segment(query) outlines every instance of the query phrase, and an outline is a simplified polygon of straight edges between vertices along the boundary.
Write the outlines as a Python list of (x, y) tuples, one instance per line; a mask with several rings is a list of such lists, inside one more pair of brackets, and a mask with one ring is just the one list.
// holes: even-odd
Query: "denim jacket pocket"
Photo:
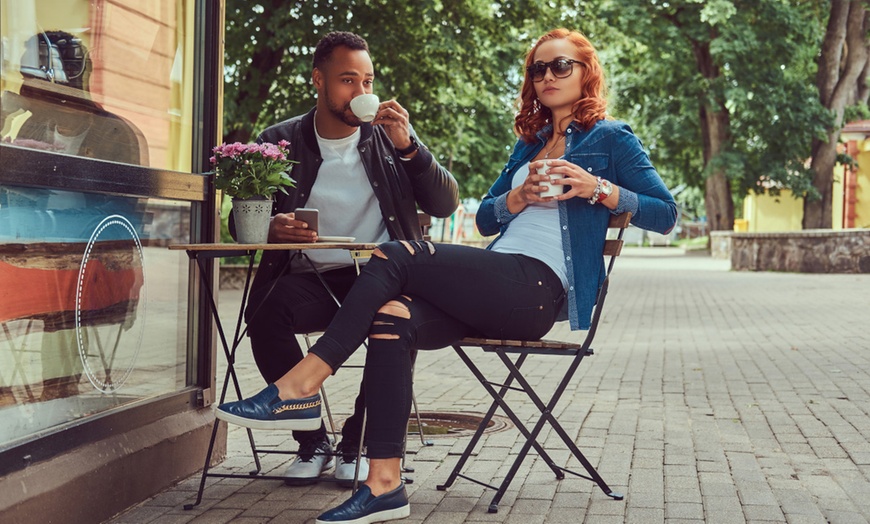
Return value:
[(582, 168), (594, 176), (599, 176), (603, 178), (610, 179), (609, 170), (609, 155), (604, 153), (571, 153), (565, 157), (570, 162)]

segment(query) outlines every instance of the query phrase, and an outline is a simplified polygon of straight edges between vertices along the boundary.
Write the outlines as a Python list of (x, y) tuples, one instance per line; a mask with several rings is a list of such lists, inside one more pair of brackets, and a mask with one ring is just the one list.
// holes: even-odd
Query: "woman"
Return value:
[[(507, 164), (480, 206), (476, 222), (483, 235), (501, 234), (486, 250), (466, 246), (420, 242), (389, 242), (378, 247), (332, 323), (301, 363), (254, 397), (219, 406), (216, 417), (251, 428), (309, 429), (320, 424), (319, 386), (368, 338), (365, 379), (369, 421), (366, 439), (370, 468), (366, 483), (345, 503), (319, 516), (317, 523), (372, 522), (408, 517), (410, 509), (400, 474), (402, 445), (411, 403), (411, 349), (439, 349), (467, 335), (491, 338), (538, 339), (549, 331), (565, 305), (572, 329), (587, 329), (597, 290), (604, 276), (602, 253), (610, 213), (631, 212), (634, 225), (665, 234), (675, 225), (677, 213), (675, 202), (627, 124), (605, 119), (605, 82), (594, 48), (582, 34), (559, 28), (541, 37), (527, 56), (524, 82), (515, 127), (519, 139)], [(555, 196), (541, 196), (551, 175), (562, 178), (552, 183), (563, 190)]]

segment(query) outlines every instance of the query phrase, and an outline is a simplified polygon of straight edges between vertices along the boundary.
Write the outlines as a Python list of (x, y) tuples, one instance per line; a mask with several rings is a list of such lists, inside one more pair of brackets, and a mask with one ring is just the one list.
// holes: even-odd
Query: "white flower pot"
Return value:
[(256, 197), (249, 199), (233, 199), (232, 203), (237, 242), (243, 244), (264, 244), (268, 242), (269, 227), (273, 202), (265, 197)]

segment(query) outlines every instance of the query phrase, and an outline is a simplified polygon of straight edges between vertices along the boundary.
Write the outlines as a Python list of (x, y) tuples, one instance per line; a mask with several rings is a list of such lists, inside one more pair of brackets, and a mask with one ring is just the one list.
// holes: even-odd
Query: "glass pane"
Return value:
[(0, 56), (0, 138), (23, 146), (80, 156), (186, 172), (191, 168), (191, 149), (193, 73), (193, 0), (0, 0)]
[(0, 185), (0, 419), (0, 447), (49, 428), (129, 403), (178, 390), (186, 386), (188, 259), (183, 252), (167, 250), (167, 245), (189, 240), (191, 204), (159, 199), (138, 199), (79, 192)]

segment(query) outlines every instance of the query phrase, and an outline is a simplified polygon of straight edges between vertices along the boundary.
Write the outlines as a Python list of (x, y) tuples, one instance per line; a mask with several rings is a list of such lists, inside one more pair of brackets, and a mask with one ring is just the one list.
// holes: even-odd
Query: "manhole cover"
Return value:
[[(453, 437), (472, 436), (485, 415), (477, 413), (447, 412), (419, 412), (420, 418), (422, 423), (424, 436), (435, 437)], [(513, 427), (511, 421), (506, 417), (495, 414), (490, 420), (484, 433), (489, 434), (505, 430)], [(417, 418), (412, 411), (409, 421), (408, 434), (419, 434)], [(340, 423), (337, 422), (337, 428), (342, 428), (347, 419), (341, 419)]]
[[(484, 417), (482, 414), (453, 412), (420, 412), (420, 420), (422, 424), (423, 435), (432, 437), (445, 436), (454, 437), (459, 436), (472, 435), (478, 427)], [(508, 418), (496, 415), (489, 422), (483, 433), (492, 433), (504, 430), (512, 426)], [(412, 412), (409, 423), (409, 434), (420, 433), (417, 418)]]

